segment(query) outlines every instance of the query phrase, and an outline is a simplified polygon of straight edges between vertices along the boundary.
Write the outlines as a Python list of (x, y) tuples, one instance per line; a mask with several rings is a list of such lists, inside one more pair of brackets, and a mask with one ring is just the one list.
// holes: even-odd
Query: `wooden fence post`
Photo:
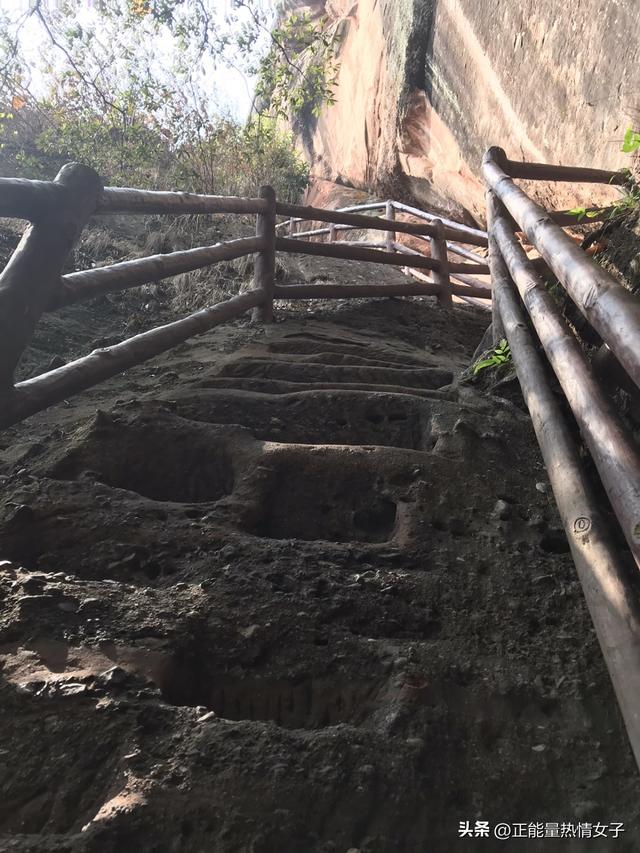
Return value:
[[(496, 217), (502, 214), (509, 216), (507, 211), (492, 190), (488, 189), (486, 194), (487, 225), (489, 248), (488, 256), (491, 275), (491, 283), (495, 290), (496, 281), (500, 281), (508, 276), (508, 271), (498, 245), (493, 229)], [(492, 324), (491, 329), (492, 341), (495, 347), (506, 337), (504, 325), (500, 312), (498, 312), (494, 294), (492, 301)]]
[(336, 228), (335, 224), (331, 223), (329, 227), (329, 234), (328, 238), (329, 242), (333, 242), (332, 243), (336, 241)]
[(72, 163), (64, 166), (53, 181), (64, 189), (60, 204), (51, 209), (44, 206), (41, 216), (36, 213), (0, 277), (0, 392), (12, 388), (14, 371), (24, 350), (29, 343), (35, 326), (44, 310), (53, 300), (60, 285), (60, 276), (64, 263), (80, 234), (86, 222), (97, 206), (102, 189), (101, 180), (95, 171), (83, 165)]
[[(392, 231), (386, 231), (386, 250), (390, 252), (395, 251), (396, 232)], [(385, 218), (389, 220), (395, 220), (395, 208), (392, 200), (387, 200), (385, 208)]]
[(260, 188), (259, 195), (269, 204), (266, 212), (257, 215), (256, 236), (265, 240), (268, 247), (255, 256), (254, 278), (254, 287), (263, 290), (267, 297), (266, 301), (254, 310), (253, 319), (267, 323), (273, 322), (273, 294), (275, 282), (276, 198), (275, 191), (271, 186), (265, 185)]
[(432, 258), (438, 262), (438, 267), (433, 270), (433, 279), (439, 285), (438, 300), (439, 304), (443, 306), (452, 306), (452, 296), (450, 276), (450, 272), (444, 228), (442, 221), (436, 218), (432, 223), (436, 230), (436, 235), (431, 240), (431, 252)]

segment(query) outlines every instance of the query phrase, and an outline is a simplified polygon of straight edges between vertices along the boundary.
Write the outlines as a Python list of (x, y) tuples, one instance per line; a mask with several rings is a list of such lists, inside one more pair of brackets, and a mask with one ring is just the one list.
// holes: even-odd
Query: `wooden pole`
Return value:
[(503, 262), (501, 272), (494, 275), (496, 311), (501, 317), (510, 346), (515, 367), (536, 434), (588, 607), (619, 704), (636, 761), (640, 765), (640, 611), (637, 595), (620, 560), (618, 548), (610, 540), (607, 520), (603, 518), (571, 433), (548, 379), (547, 374), (527, 324), (522, 306)]
[(617, 185), (624, 185), (627, 179), (623, 172), (580, 167), (566, 166), (550, 164), (525, 162), (510, 160), (505, 156), (503, 162), (505, 171), (510, 177), (520, 179), (570, 182), (583, 183), (599, 183)]
[(52, 181), (43, 181), (12, 178), (0, 178), (0, 217), (24, 219), (30, 221), (36, 221), (56, 209), (65, 204), (66, 196), (64, 189), (60, 184)]
[(546, 211), (527, 196), (504, 171), (503, 167), (506, 156), (502, 150), (491, 148), (486, 152), (482, 168), (485, 179), (522, 229), (530, 242), (536, 247), (549, 267), (566, 288), (569, 295), (587, 320), (609, 346), (634, 382), (640, 387), (640, 300), (591, 259), (552, 219)]
[(254, 320), (269, 323), (273, 323), (273, 291), (275, 284), (276, 220), (276, 197), (274, 189), (270, 186), (266, 185), (260, 188), (260, 198), (265, 202), (266, 210), (257, 215), (256, 236), (265, 243), (265, 248), (256, 255), (254, 273), (254, 287), (262, 291), (265, 295), (265, 300), (254, 310)]
[(484, 294), (488, 298), (492, 298), (492, 287), (490, 282), (481, 281), (481, 280), (473, 276), (469, 276), (462, 274), (452, 274), (451, 278), (473, 287)]
[[(487, 190), (486, 197), (487, 221), (489, 248), (489, 263), (491, 274), (491, 282), (493, 293), (492, 308), (495, 309), (496, 280), (501, 283), (508, 279), (509, 275), (506, 265), (502, 256), (493, 230), (496, 217), (501, 213), (500, 203), (495, 195), (491, 190)], [(505, 338), (505, 331), (500, 312), (493, 310), (491, 334), (494, 347)]]
[(220, 261), (230, 260), (260, 251), (265, 247), (265, 243), (260, 237), (239, 239), (211, 246), (151, 256), (119, 263), (99, 268), (76, 272), (62, 276), (61, 285), (46, 310), (51, 311), (84, 299), (92, 298), (107, 293), (120, 291), (207, 266)]
[[(440, 285), (435, 282), (424, 277), (420, 277), (420, 284), (389, 284), (337, 285), (329, 284), (307, 285), (293, 285), (275, 286), (274, 297), (280, 299), (307, 299), (356, 298), (432, 295), (437, 295)], [(488, 295), (483, 289), (479, 289), (466, 285), (451, 283), (451, 292), (457, 295), (488, 299)], [(416, 277), (421, 274), (415, 273)]]
[[(400, 266), (408, 266), (407, 259), (400, 254), (343, 245), (342, 241), (335, 244), (323, 243), (314, 243), (277, 237), (275, 242), (277, 251), (332, 257), (348, 260), (355, 260)], [(449, 262), (450, 272), (458, 272), (472, 274), (488, 274), (488, 264), (453, 263)], [(436, 267), (437, 261), (420, 255), (412, 256), (411, 266), (432, 270)]]
[(575, 416), (632, 553), (640, 567), (640, 452), (627, 431), (610, 398), (603, 390), (593, 375), (588, 361), (578, 341), (561, 316), (558, 308), (541, 279), (532, 268), (519, 242), (502, 217), (497, 214), (492, 223), (492, 232), (495, 236), (499, 249), (531, 318), (547, 356)]
[[(337, 208), (336, 212), (354, 212), (366, 210), (381, 209), (385, 208), (386, 202), (378, 202), (372, 203), (341, 208)], [(281, 222), (276, 225), (276, 231), (287, 226), (289, 222), (296, 223), (311, 221), (306, 219), (297, 217), (293, 217), (289, 220), (286, 220)], [(290, 231), (290, 237), (293, 232), (293, 228), (292, 227)]]
[(220, 213), (255, 214), (267, 211), (266, 201), (261, 198), (245, 198), (207, 195), (183, 192), (153, 191), (128, 188), (118, 188), (108, 187), (101, 193), (96, 213), (183, 214)]
[[(277, 213), (281, 215), (296, 215), (306, 220), (351, 225), (357, 228), (399, 232), (408, 234), (434, 236), (435, 230), (432, 224), (411, 223), (397, 220), (389, 220), (383, 217), (371, 216), (289, 204), (279, 202), (276, 206)], [(445, 238), (481, 246), (487, 246), (486, 233), (462, 227), (445, 226)]]
[[(328, 229), (329, 233), (328, 235), (328, 239), (330, 243), (334, 243), (336, 240), (336, 225), (332, 223)], [(324, 231), (326, 229), (319, 229)]]
[(447, 239), (459, 240), (460, 242), (483, 246), (487, 246), (487, 236), (486, 232), (445, 218), (437, 214), (431, 213), (394, 200), (394, 208), (398, 211), (404, 212), (428, 222), (432, 222), (436, 219), (440, 219), (445, 226)]
[[(451, 291), (453, 295), (476, 300), (489, 300), (492, 296), (492, 291), (488, 286), (470, 276), (462, 276), (452, 275), (451, 279), (460, 279), (460, 284), (455, 281), (451, 281)], [(410, 275), (419, 281), (437, 286), (433, 280), (418, 270), (406, 267), (402, 269), (405, 274)], [(488, 310), (489, 306), (482, 306)]]
[[(386, 250), (389, 252), (395, 252), (396, 232), (391, 230), (386, 232)], [(392, 201), (388, 200), (386, 203), (385, 212), (386, 219), (390, 221), (395, 220), (395, 209)]]
[(452, 301), (450, 273), (447, 249), (447, 245), (444, 232), (444, 226), (440, 220), (434, 220), (433, 226), (436, 230), (436, 234), (431, 243), (431, 254), (433, 259), (439, 264), (433, 271), (433, 278), (439, 286), (438, 301), (441, 306), (449, 307), (452, 306)]
[(434, 283), (418, 284), (403, 284), (359, 285), (312, 284), (275, 286), (274, 297), (278, 299), (333, 299), (391, 297), (433, 295), (437, 292), (437, 287)]
[(99, 175), (89, 168), (76, 163), (65, 165), (54, 180), (58, 205), (52, 206), (46, 203), (41, 212), (34, 210), (35, 221), (28, 226), (17, 248), (0, 276), (0, 391), (12, 387), (14, 371), (25, 348), (31, 339), (35, 325), (59, 286), (60, 273), (67, 257), (89, 217), (94, 211), (102, 187)]
[(0, 427), (7, 427), (120, 373), (161, 353), (192, 337), (239, 316), (261, 304), (266, 299), (264, 291), (252, 290), (168, 324), (143, 333), (110, 347), (96, 350), (88, 355), (42, 375), (19, 383), (0, 398)]

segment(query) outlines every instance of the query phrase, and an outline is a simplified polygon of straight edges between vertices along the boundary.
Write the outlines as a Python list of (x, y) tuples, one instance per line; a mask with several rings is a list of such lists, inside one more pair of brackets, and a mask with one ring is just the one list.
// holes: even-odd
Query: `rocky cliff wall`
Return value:
[[(478, 173), (483, 150), (492, 143), (504, 146), (510, 157), (608, 167), (625, 165), (627, 157), (618, 151), (624, 131), (640, 114), (640, 49), (635, 35), (640, 29), (640, 5), (634, 0), (584, 0), (578, 4), (561, 4), (554, 0), (387, 0), (315, 0), (305, 5), (317, 13), (324, 10), (342, 37), (339, 54), (341, 64), (336, 104), (323, 110), (320, 118), (296, 127), (299, 142), (305, 149), (317, 178), (379, 191), (398, 187), (425, 204), (483, 219), (483, 189)], [(541, 198), (560, 205), (606, 197), (608, 190), (537, 186)]]

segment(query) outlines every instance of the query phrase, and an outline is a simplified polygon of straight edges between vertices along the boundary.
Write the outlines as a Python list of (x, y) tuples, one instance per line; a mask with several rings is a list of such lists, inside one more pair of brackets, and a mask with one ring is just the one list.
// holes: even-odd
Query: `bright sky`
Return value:
[[(206, 93), (211, 99), (211, 104), (216, 106), (222, 112), (229, 113), (239, 120), (245, 119), (248, 115), (253, 97), (253, 81), (239, 68), (226, 66), (221, 62), (216, 68), (210, 61), (204, 61), (200, 73)], [(33, 15), (25, 24), (21, 32), (21, 45), (25, 55), (32, 59), (36, 67), (44, 56), (54, 59), (57, 52), (49, 43), (40, 23)], [(171, 65), (176, 47), (169, 32), (158, 38), (154, 47), (157, 61), (165, 66)], [(232, 0), (203, 0), (213, 20), (217, 19), (222, 23), (225, 17), (233, 8)], [(0, 12), (7, 13), (14, 19), (27, 13), (29, 6), (28, 0), (0, 0)], [(95, 0), (82, 0), (78, 5), (77, 21), (82, 24), (90, 23), (95, 20)], [(263, 0), (262, 7), (272, 11), (275, 0)], [(32, 80), (34, 90), (38, 90), (38, 75), (36, 71)], [(48, 8), (57, 3), (56, 0), (45, 0), (44, 5)]]

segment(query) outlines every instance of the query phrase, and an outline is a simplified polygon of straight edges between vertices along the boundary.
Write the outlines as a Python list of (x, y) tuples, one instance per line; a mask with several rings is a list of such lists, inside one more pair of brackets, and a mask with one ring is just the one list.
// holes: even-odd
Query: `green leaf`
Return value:
[(632, 128), (627, 128), (624, 137), (621, 149), (622, 152), (627, 153), (632, 153), (640, 148), (640, 133), (634, 132)]
[(568, 211), (569, 214), (577, 217), (579, 221), (583, 219), (587, 212), (585, 207), (576, 207)]
[(494, 356), (486, 359), (478, 361), (474, 366), (474, 374), (476, 374), (483, 369), (494, 366), (496, 363)]

